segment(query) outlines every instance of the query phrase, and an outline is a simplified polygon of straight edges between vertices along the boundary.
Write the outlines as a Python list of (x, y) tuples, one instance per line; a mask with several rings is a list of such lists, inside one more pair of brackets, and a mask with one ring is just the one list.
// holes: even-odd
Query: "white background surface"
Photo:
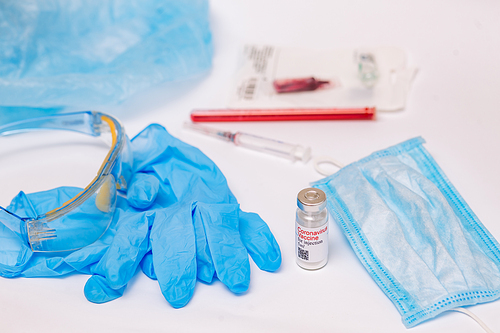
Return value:
[[(377, 121), (230, 123), (212, 125), (229, 130), (238, 130), (312, 147), (314, 155), (330, 155), (345, 163), (350, 163), (373, 152), (416, 136), (424, 136), (427, 148), (490, 232), (500, 241), (500, 224), (498, 210), (500, 199), (499, 147), (500, 139), (500, 3), (496, 1), (313, 1), (213, 0), (211, 4), (212, 25), (215, 47), (214, 66), (210, 74), (195, 82), (162, 86), (138, 96), (113, 112), (121, 118), (131, 138), (151, 122), (161, 123), (174, 135), (199, 148), (213, 160), (224, 173), (243, 210), (258, 212), (269, 225), (281, 247), (284, 262), (277, 273), (260, 272), (253, 263), (250, 290), (236, 297), (219, 282), (208, 285), (198, 283), (192, 301), (184, 308), (175, 310), (163, 299), (157, 283), (138, 272), (122, 298), (103, 305), (90, 304), (83, 295), (83, 288), (88, 276), (74, 275), (57, 279), (0, 279), (0, 332), (368, 332), (406, 332), (397, 310), (366, 272), (336, 225), (331, 226), (329, 263), (324, 269), (312, 272), (300, 269), (294, 262), (294, 218), (297, 192), (320, 177), (309, 164), (304, 165), (250, 151), (181, 129), (193, 108), (223, 107), (226, 103), (239, 52), (245, 43), (264, 43), (283, 46), (326, 48), (390, 45), (401, 47), (408, 52), (409, 64), (419, 67), (405, 111), (380, 115)], [(2, 145), (0, 169), (0, 204), (5, 206), (20, 189), (31, 192), (67, 185), (85, 186), (94, 175), (103, 156), (95, 155), (96, 147), (60, 145), (42, 157), (34, 158), (26, 139), (19, 138)], [(449, 312), (413, 328), (410, 332), (481, 332), (480, 327), (464, 314)], [(496, 332), (500, 332), (500, 302), (472, 306), (472, 311)]]

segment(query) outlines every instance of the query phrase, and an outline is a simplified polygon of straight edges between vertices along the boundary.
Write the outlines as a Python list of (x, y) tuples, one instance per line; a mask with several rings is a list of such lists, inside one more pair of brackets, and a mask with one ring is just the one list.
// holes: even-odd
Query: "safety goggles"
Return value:
[(36, 130), (64, 130), (77, 132), (97, 137), (109, 133), (111, 137), (111, 147), (96, 176), (89, 185), (78, 194), (59, 207), (55, 207), (49, 211), (41, 214), (33, 210), (34, 217), (20, 217), (0, 206), (0, 222), (4, 219), (19, 219), (21, 227), (20, 233), (25, 236), (33, 251), (38, 252), (53, 252), (74, 250), (87, 246), (99, 239), (107, 229), (112, 221), (116, 206), (118, 190), (126, 190), (128, 180), (132, 172), (132, 158), (129, 147), (130, 143), (120, 122), (111, 116), (96, 111), (86, 111), (29, 119), (12, 123), (0, 127), (0, 136)]

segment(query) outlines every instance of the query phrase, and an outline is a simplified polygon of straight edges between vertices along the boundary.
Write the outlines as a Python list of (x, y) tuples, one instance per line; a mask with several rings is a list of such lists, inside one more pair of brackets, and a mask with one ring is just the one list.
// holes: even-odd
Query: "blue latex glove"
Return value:
[[(33, 253), (22, 236), (18, 220), (6, 221), (6, 225), (0, 224), (0, 276), (47, 277), (61, 276), (75, 271), (85, 274), (92, 274), (84, 289), (85, 295), (89, 301), (100, 303), (116, 299), (122, 295), (128, 282), (142, 260), (142, 269), (149, 277), (158, 278), (163, 294), (174, 307), (184, 306), (192, 296), (196, 278), (210, 283), (215, 275), (234, 292), (244, 292), (249, 286), (249, 267), (247, 251), (262, 270), (274, 271), (280, 266), (281, 257), (278, 245), (268, 227), (257, 215), (241, 212), (234, 197), (229, 190), (224, 177), (215, 164), (198, 150), (170, 136), (164, 128), (158, 125), (151, 125), (132, 140), (131, 145), (133, 153), (135, 174), (130, 183), (126, 198), (118, 197), (116, 213), (108, 230), (98, 241), (82, 249), (66, 254)], [(27, 195), (21, 192), (7, 209), (20, 216), (31, 216), (60, 205), (80, 192), (80, 188), (65, 187)]]
[(256, 214), (242, 212), (235, 198), (229, 189), (225, 177), (213, 162), (197, 149), (173, 137), (160, 125), (151, 125), (134, 138), (134, 167), (137, 171), (154, 176), (160, 181), (159, 191), (153, 205), (156, 215), (151, 231), (151, 252), (146, 255), (140, 266), (149, 277), (158, 279), (163, 295), (172, 306), (177, 308), (185, 306), (192, 297), (197, 278), (209, 284), (215, 276), (221, 281), (234, 293), (241, 293), (248, 289), (250, 277), (249, 253), (260, 269), (268, 271), (276, 271), (281, 263), (281, 255), (279, 247), (267, 224)]
[[(57, 277), (73, 272), (93, 275), (88, 281), (84, 289), (86, 297), (93, 302), (100, 303), (112, 300), (122, 295), (128, 282), (134, 274), (141, 260), (149, 248), (149, 228), (152, 224), (155, 216), (154, 212), (137, 210), (130, 206), (125, 198), (118, 197), (116, 212), (109, 228), (99, 240), (88, 246), (73, 252), (48, 254), (32, 252), (29, 246), (22, 236), (19, 220), (5, 221), (6, 225), (0, 223), (0, 275), (7, 277)], [(81, 188), (71, 187), (63, 187), (50, 190), (26, 195), (22, 192), (14, 198), (8, 209), (18, 215), (23, 216), (32, 216), (37, 212), (42, 212), (60, 205), (80, 192)]]
[[(92, 274), (84, 289), (85, 295), (89, 301), (100, 303), (110, 301), (122, 295), (128, 282), (135, 273), (140, 262), (150, 247), (149, 240), (149, 231), (155, 217), (155, 213), (146, 209), (155, 198), (160, 183), (155, 177), (144, 174), (135, 174), (130, 181), (126, 198), (118, 196), (116, 210), (112, 221), (107, 231), (99, 240), (88, 246), (73, 252), (45, 253), (36, 253), (32, 252), (21, 230), (21, 222), (17, 219), (1, 218), (4, 224), (0, 223), (0, 275), (6, 277), (51, 277), (60, 276), (73, 272)], [(45, 212), (64, 203), (83, 190), (79, 187), (62, 187), (51, 190), (27, 195), (21, 192), (14, 198), (11, 204), (7, 209), (19, 216), (34, 217), (40, 212)]]

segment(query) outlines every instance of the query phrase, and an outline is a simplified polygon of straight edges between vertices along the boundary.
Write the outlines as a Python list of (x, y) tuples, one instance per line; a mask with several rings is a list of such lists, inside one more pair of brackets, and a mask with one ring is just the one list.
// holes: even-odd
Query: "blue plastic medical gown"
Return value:
[(188, 79), (205, 72), (211, 67), (212, 55), (212, 39), (209, 24), (209, 9), (207, 0), (55, 0), (48, 1), (27, 0), (1, 0), (0, 5), (0, 124), (56, 112), (62, 109), (106, 109), (110, 106), (115, 106), (134, 94), (164, 82)]
[[(158, 280), (163, 295), (173, 307), (184, 307), (192, 297), (197, 279), (209, 283), (215, 278), (220, 279), (233, 293), (241, 293), (248, 289), (250, 278), (249, 254), (260, 269), (268, 271), (276, 271), (281, 263), (281, 255), (279, 247), (267, 224), (256, 214), (241, 211), (236, 199), (229, 189), (225, 177), (213, 162), (197, 149), (173, 137), (162, 126), (153, 124), (147, 127), (131, 141), (135, 173), (131, 181), (126, 197), (119, 197), (114, 219), (106, 233), (96, 242), (86, 247), (68, 254), (53, 254), (33, 253), (20, 234), (19, 225), (0, 225), (0, 274), (5, 277), (53, 277), (75, 272), (92, 275), (84, 289), (87, 299), (98, 304), (121, 297), (127, 284), (140, 265), (145, 274)], [(22, 192), (14, 198), (8, 209), (21, 216), (26, 216), (30, 205), (40, 213), (51, 207), (58, 206), (79, 192), (79, 188), (66, 187), (27, 195)]]

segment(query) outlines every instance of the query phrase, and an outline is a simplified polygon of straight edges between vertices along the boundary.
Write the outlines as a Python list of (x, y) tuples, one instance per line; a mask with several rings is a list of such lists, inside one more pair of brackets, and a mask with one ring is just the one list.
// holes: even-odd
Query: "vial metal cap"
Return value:
[(300, 191), (297, 197), (297, 204), (300, 209), (306, 212), (318, 212), (322, 210), (326, 207), (326, 197), (325, 193), (321, 190), (316, 188), (307, 188)]

